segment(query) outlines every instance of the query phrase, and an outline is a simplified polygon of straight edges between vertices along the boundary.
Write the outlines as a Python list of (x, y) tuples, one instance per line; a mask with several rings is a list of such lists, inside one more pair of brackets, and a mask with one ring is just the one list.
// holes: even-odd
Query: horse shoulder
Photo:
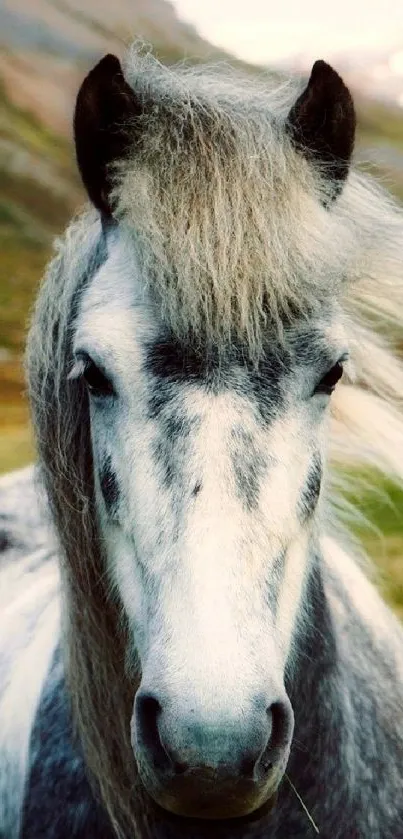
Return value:
[(403, 835), (403, 802), (401, 798), (403, 755), (403, 628), (358, 563), (337, 545), (328, 540), (324, 550), (326, 569), (326, 593), (331, 612), (337, 649), (340, 683), (340, 697), (344, 714), (343, 759), (348, 777), (351, 796), (357, 803), (356, 811), (365, 822), (366, 830), (372, 830), (372, 834), (382, 836)]
[(22, 839), (72, 839), (91, 839), (96, 838), (111, 839), (115, 836), (108, 819), (94, 795), (87, 777), (84, 761), (79, 744), (73, 734), (67, 689), (65, 685), (63, 664), (59, 648), (57, 649), (44, 685), (40, 702), (32, 730), (30, 749), (30, 766), (27, 779), (22, 821)]
[(113, 834), (93, 796), (85, 772), (83, 759), (73, 738), (59, 646), (60, 636), (60, 583), (56, 547), (33, 466), (0, 478), (0, 837), (11, 839), (85, 839), (96, 836), (107, 839)]

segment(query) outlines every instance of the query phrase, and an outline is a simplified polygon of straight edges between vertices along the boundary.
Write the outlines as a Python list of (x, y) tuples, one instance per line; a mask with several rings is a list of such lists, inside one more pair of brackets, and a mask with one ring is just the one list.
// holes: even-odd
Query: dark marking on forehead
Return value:
[(290, 357), (287, 351), (283, 350), (281, 354), (277, 351), (263, 356), (258, 365), (250, 370), (245, 383), (245, 397), (252, 396), (257, 408), (260, 419), (266, 424), (270, 424), (284, 405), (284, 387), (285, 381), (291, 370), (291, 364)]
[(295, 362), (299, 365), (315, 368), (320, 372), (325, 372), (334, 365), (342, 353), (342, 348), (330, 342), (324, 333), (323, 329), (312, 327), (312, 328), (289, 334), (289, 341), (290, 346)]
[(310, 364), (316, 362), (319, 356), (329, 348), (325, 342), (323, 332), (316, 328), (311, 328), (299, 331), (290, 332), (288, 339), (291, 350), (299, 363), (304, 364)]
[(171, 400), (175, 399), (175, 392), (171, 385), (163, 382), (158, 381), (157, 385), (153, 387), (148, 400), (148, 415), (150, 419), (157, 419), (164, 410)]
[(159, 416), (159, 425), (158, 436), (154, 444), (153, 449), (154, 458), (157, 465), (163, 476), (164, 483), (166, 488), (170, 488), (174, 481), (182, 475), (186, 448), (185, 442), (189, 435), (192, 428), (197, 427), (198, 423), (197, 419), (190, 419), (183, 414), (180, 409), (174, 409), (170, 410), (167, 408), (163, 411), (160, 407)]
[(115, 471), (112, 466), (112, 460), (110, 455), (107, 455), (104, 460), (99, 471), (99, 478), (101, 491), (104, 499), (106, 509), (109, 514), (114, 513), (120, 496), (119, 486)]
[(147, 371), (154, 377), (164, 380), (170, 380), (171, 382), (199, 380), (205, 377), (207, 370), (207, 366), (206, 361), (201, 354), (197, 353), (192, 347), (183, 345), (179, 341), (172, 339), (162, 340), (153, 344), (148, 347), (145, 366)]
[(238, 497), (242, 502), (245, 509), (251, 511), (258, 506), (261, 480), (267, 469), (267, 458), (257, 446), (251, 433), (243, 429), (239, 424), (233, 427), (231, 434), (231, 456), (234, 472)]
[(196, 424), (196, 420), (193, 421), (182, 414), (178, 411), (173, 411), (163, 418), (163, 422), (164, 430), (166, 437), (172, 441), (176, 441), (180, 438), (185, 438), (189, 435), (191, 430)]
[(290, 370), (291, 356), (287, 350), (278, 346), (269, 347), (258, 362), (254, 364), (247, 358), (241, 346), (235, 342), (220, 354), (215, 350), (200, 352), (171, 338), (149, 345), (146, 349), (145, 369), (152, 379), (157, 380), (157, 387), (153, 388), (149, 403), (149, 416), (154, 419), (175, 396), (177, 392), (176, 384), (197, 384), (214, 394), (232, 390), (257, 408), (258, 417), (266, 423), (272, 421), (283, 401), (283, 382)]
[(177, 472), (177, 464), (175, 456), (175, 447), (170, 440), (161, 435), (155, 442), (153, 446), (153, 453), (155, 461), (162, 475), (164, 484), (167, 489), (171, 487), (175, 476)]
[(0, 528), (0, 552), (3, 552), (12, 547), (13, 547), (11, 536), (7, 531), (6, 529)]
[(201, 489), (202, 485), (201, 481), (199, 479), (195, 485), (192, 491), (192, 496), (195, 497), (198, 495)]
[(284, 577), (286, 562), (286, 550), (283, 549), (278, 552), (270, 569), (267, 593), (267, 598), (269, 605), (274, 617), (277, 616), (280, 593)]
[[(162, 482), (165, 490), (169, 492), (173, 515), (172, 536), (173, 541), (178, 540), (184, 520), (183, 511), (185, 504), (189, 502), (189, 494), (191, 490), (190, 477), (186, 468), (191, 453), (192, 441), (190, 437), (191, 431), (198, 429), (201, 420), (197, 417), (188, 418), (180, 406), (178, 398), (173, 405), (172, 401), (164, 409), (160, 408), (156, 425), (156, 434), (152, 446), (152, 453), (159, 478)], [(160, 521), (157, 529), (159, 533), (158, 540), (161, 546), (166, 538), (165, 534), (167, 525), (166, 518), (158, 513)], [(193, 490), (192, 495), (197, 494)]]
[(306, 481), (299, 498), (297, 511), (301, 523), (305, 522), (315, 510), (319, 498), (322, 478), (322, 464), (321, 457), (319, 452), (315, 452), (312, 459), (307, 476)]

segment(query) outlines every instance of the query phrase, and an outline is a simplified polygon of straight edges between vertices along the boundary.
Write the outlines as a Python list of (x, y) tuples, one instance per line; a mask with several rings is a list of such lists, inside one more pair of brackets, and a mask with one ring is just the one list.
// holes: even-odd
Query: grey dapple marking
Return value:
[(403, 421), (400, 414), (403, 367), (368, 315), (376, 311), (383, 329), (403, 321), (402, 212), (377, 187), (350, 168), (355, 119), (351, 97), (336, 73), (319, 61), (306, 88), (297, 83), (277, 89), (204, 68), (168, 70), (135, 51), (128, 56), (124, 79), (117, 59), (106, 57), (86, 79), (78, 97), (75, 124), (78, 163), (94, 208), (75, 220), (60, 243), (37, 302), (28, 344), (27, 371), (39, 456), (39, 476), (28, 469), (0, 481), (0, 502), (7, 539), (0, 569), (0, 834), (8, 839), (170, 838), (283, 839), (314, 836), (312, 825), (284, 774), (285, 770), (325, 839), (398, 839), (402, 835), (403, 631), (344, 544), (345, 532), (334, 516), (341, 497), (334, 465), (368, 464), (402, 480)]

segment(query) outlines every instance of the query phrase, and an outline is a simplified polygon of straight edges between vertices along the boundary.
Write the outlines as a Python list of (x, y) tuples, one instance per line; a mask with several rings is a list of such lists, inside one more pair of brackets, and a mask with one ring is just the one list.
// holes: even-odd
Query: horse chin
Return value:
[(196, 814), (193, 812), (184, 812), (180, 809), (170, 809), (154, 803), (164, 814), (175, 821), (190, 824), (208, 825), (208, 830), (216, 823), (222, 825), (228, 822), (234, 827), (256, 822), (258, 822), (263, 819), (274, 810), (277, 802), (278, 793), (274, 791), (264, 803), (250, 809), (241, 811), (241, 808), (230, 807), (226, 809), (217, 810), (216, 812), (211, 811), (207, 814), (202, 812)]
[(266, 817), (275, 807), (277, 801), (279, 781), (271, 783), (269, 787), (256, 793), (250, 790), (248, 794), (237, 790), (236, 786), (232, 791), (217, 797), (200, 790), (197, 785), (190, 784), (185, 794), (175, 795), (174, 790), (166, 789), (151, 789), (148, 783), (144, 786), (152, 807), (162, 814), (176, 822), (207, 824), (231, 822), (233, 826), (258, 821)]

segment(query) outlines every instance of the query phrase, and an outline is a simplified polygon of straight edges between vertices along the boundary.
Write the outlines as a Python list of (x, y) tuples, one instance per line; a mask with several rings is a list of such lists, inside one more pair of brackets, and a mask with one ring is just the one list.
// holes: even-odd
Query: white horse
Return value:
[(84, 80), (76, 105), (75, 136), (78, 165), (93, 207), (72, 223), (58, 249), (39, 295), (28, 344), (28, 382), (39, 455), (39, 482), (30, 469), (3, 479), (0, 504), (4, 519), (0, 623), (0, 830), (2, 839), (150, 839), (222, 837), (396, 839), (403, 836), (403, 632), (359, 566), (340, 520), (340, 465), (364, 464), (403, 479), (403, 368), (386, 336), (403, 323), (403, 212), (381, 189), (350, 167), (356, 121), (351, 96), (338, 74), (322, 61), (315, 64), (308, 85), (250, 81), (222, 69), (167, 69), (133, 49), (122, 72), (118, 59), (107, 55)]

